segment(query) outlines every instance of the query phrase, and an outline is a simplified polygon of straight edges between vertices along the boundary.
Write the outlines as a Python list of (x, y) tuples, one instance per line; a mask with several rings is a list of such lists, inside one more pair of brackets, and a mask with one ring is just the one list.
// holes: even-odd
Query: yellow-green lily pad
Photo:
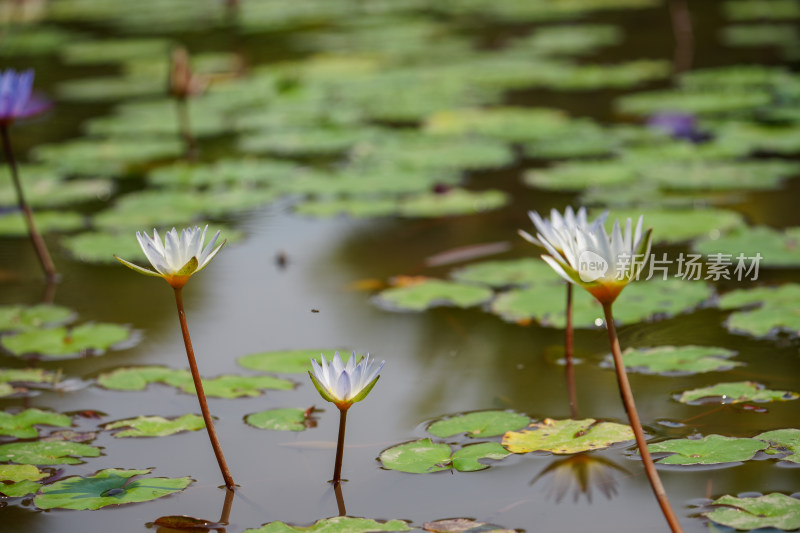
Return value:
[(171, 45), (169, 40), (158, 38), (131, 38), (125, 39), (116, 38), (101, 40), (88, 40), (71, 43), (61, 50), (65, 62), (76, 64), (94, 64), (122, 62), (138, 58), (159, 58), (168, 56)]
[(428, 118), (425, 125), (425, 132), (437, 135), (479, 135), (507, 141), (522, 142), (545, 138), (555, 130), (566, 127), (570, 120), (561, 110), (542, 108), (524, 108), (500, 107), (498, 108), (477, 108), (440, 111)]
[(446, 305), (455, 306), (464, 308), (478, 305), (490, 299), (493, 291), (484, 287), (430, 278), (426, 278), (418, 282), (385, 290), (377, 295), (376, 302), (382, 307), (387, 309), (405, 311), (421, 311), (432, 307)]
[(245, 417), (245, 422), (254, 427), (261, 429), (298, 432), (306, 429), (306, 422), (305, 410), (301, 408), (277, 408), (249, 414)]
[(77, 315), (74, 311), (62, 306), (51, 304), (38, 304), (29, 307), (13, 305), (0, 306), (0, 331), (18, 331), (63, 324), (70, 322)]
[[(623, 361), (628, 371), (668, 375), (683, 375), (728, 370), (734, 367), (743, 365), (743, 363), (729, 360), (737, 353), (726, 348), (703, 346), (661, 346), (653, 348), (628, 348), (623, 353)], [(605, 362), (609, 366), (613, 365), (610, 354)]]
[(11, 335), (2, 337), (0, 343), (5, 350), (16, 357), (29, 356), (53, 359), (64, 359), (100, 355), (131, 337), (131, 331), (129, 327), (116, 324), (98, 323), (88, 323), (72, 327), (60, 327), (49, 329), (40, 329), (25, 331)]
[(100, 448), (81, 443), (64, 441), (32, 441), (30, 442), (17, 442), (0, 445), (0, 462), (10, 462), (18, 464), (44, 465), (61, 464), (79, 464), (84, 462), (78, 458), (83, 457), (100, 457)]
[(525, 427), (530, 423), (530, 419), (525, 415), (507, 411), (479, 411), (443, 418), (432, 422), (427, 428), (428, 433), (441, 438), (451, 437), (455, 435), (464, 434), (473, 438), (483, 438), (501, 435), (508, 431), (512, 431)]
[(759, 2), (752, 2), (748, 0), (726, 0), (722, 5), (723, 12), (728, 19), (736, 21), (749, 20), (756, 20), (760, 21), (773, 20), (783, 20), (796, 19), (800, 18), (800, 5), (794, 0), (773, 0), (767, 4)]
[(659, 112), (678, 112), (694, 114), (718, 114), (749, 111), (768, 106), (772, 101), (771, 94), (763, 90), (729, 90), (722, 89), (714, 91), (667, 90), (635, 93), (618, 98), (615, 103), (617, 108), (624, 113), (643, 115), (650, 115)]
[(0, 465), (0, 494), (10, 497), (22, 497), (29, 494), (38, 492), (41, 485), (36, 482), (49, 476), (48, 472), (43, 472), (33, 465), (7, 465)]
[(709, 519), (716, 523), (740, 530), (751, 530), (763, 528), (775, 528), (788, 531), (800, 528), (800, 500), (780, 493), (772, 493), (763, 496), (740, 498), (729, 495), (725, 495), (713, 501), (712, 505), (716, 506), (713, 510), (703, 514)]
[(39, 437), (39, 432), (36, 426), (43, 425), (59, 427), (69, 427), (73, 424), (71, 417), (63, 414), (32, 408), (14, 414), (3, 411), (0, 411), (0, 435), (8, 435), (20, 439), (32, 439)]
[(402, 520), (393, 520), (386, 522), (381, 522), (370, 519), (345, 516), (339, 516), (320, 520), (309, 526), (293, 526), (280, 521), (268, 523), (256, 529), (247, 529), (243, 533), (359, 533), (412, 531), (408, 523)]
[(129, 437), (158, 437), (171, 435), (187, 431), (196, 431), (205, 428), (205, 423), (201, 416), (193, 414), (187, 414), (180, 417), (168, 419), (160, 416), (140, 416), (136, 418), (116, 421), (105, 425), (104, 429), (108, 430), (119, 429), (124, 429), (114, 433), (114, 437), (120, 438)]
[(616, 45), (623, 41), (623, 30), (617, 26), (601, 24), (583, 24), (571, 25), (544, 26), (538, 28), (529, 36), (512, 40), (509, 46), (509, 51), (531, 54), (540, 54), (562, 56), (576, 56), (590, 54), (596, 52), (598, 48)]
[(680, 465), (702, 465), (717, 464), (746, 461), (753, 458), (756, 453), (767, 448), (768, 444), (755, 438), (743, 438), (727, 437), (719, 435), (708, 435), (699, 439), (674, 439), (648, 445), (649, 451), (653, 454), (670, 454), (656, 460), (659, 464)]
[(191, 484), (192, 479), (188, 477), (178, 478), (146, 477), (131, 479), (137, 476), (143, 476), (150, 473), (151, 469), (137, 470), (106, 469), (85, 477), (77, 476), (66, 478), (44, 487), (34, 500), (34, 504), (41, 509), (58, 509), (94, 510), (111, 505), (117, 505), (149, 501), (181, 491)]
[(502, 445), (510, 452), (520, 454), (535, 451), (542, 451), (557, 454), (572, 454), (606, 448), (614, 444), (634, 440), (633, 430), (629, 426), (611, 422), (601, 422), (591, 418), (579, 420), (566, 419), (562, 420), (555, 420), (547, 418), (540, 422), (532, 423), (528, 428), (517, 431), (509, 431), (503, 436)]
[(800, 394), (794, 392), (766, 389), (763, 385), (750, 381), (721, 383), (707, 387), (683, 391), (677, 398), (680, 403), (695, 404), (718, 403), (725, 404), (732, 404), (752, 401), (759, 402), (784, 401), (800, 398)]

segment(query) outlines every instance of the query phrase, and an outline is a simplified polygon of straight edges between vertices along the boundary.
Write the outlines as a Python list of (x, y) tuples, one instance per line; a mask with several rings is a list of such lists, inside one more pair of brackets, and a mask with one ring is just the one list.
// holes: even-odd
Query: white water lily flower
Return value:
[(203, 269), (224, 245), (225, 241), (214, 247), (221, 232), (216, 233), (207, 246), (203, 247), (208, 226), (202, 229), (198, 227), (182, 229), (180, 236), (175, 228), (165, 233), (164, 243), (155, 229), (152, 237), (146, 233), (136, 233), (137, 239), (141, 247), (155, 271), (144, 268), (129, 262), (115, 255), (113, 256), (126, 266), (139, 273), (151, 276), (162, 277), (174, 288), (182, 288), (188, 280), (191, 275)]
[(643, 217), (640, 215), (636, 228), (632, 231), (632, 220), (627, 218), (624, 234), (620, 227), (619, 221), (615, 221), (610, 237), (602, 224), (593, 224), (586, 230), (576, 226), (553, 232), (553, 242), (540, 234), (536, 234), (539, 240), (550, 254), (541, 256), (556, 272), (569, 282), (580, 285), (590, 292), (600, 303), (611, 304), (628, 283), (637, 277), (646, 263), (651, 245), (652, 228), (642, 232)]
[(379, 378), (379, 374), (385, 363), (383, 360), (377, 367), (373, 369), (375, 361), (368, 354), (356, 364), (356, 356), (354, 351), (345, 365), (338, 352), (336, 352), (329, 365), (323, 353), (321, 356), (321, 365), (311, 358), (313, 373), (309, 370), (309, 375), (317, 390), (324, 399), (337, 405), (340, 410), (347, 410), (353, 403), (363, 400), (370, 392)]
[(550, 219), (544, 219), (535, 211), (529, 211), (529, 216), (537, 231), (537, 236), (535, 237), (523, 230), (518, 230), (519, 235), (531, 243), (544, 247), (543, 241), (547, 241), (557, 250), (562, 251), (558, 247), (560, 240), (559, 234), (564, 231), (571, 232), (575, 229), (590, 231), (597, 226), (602, 225), (608, 215), (608, 211), (603, 212), (596, 220), (589, 224), (585, 206), (578, 209), (577, 213), (573, 211), (572, 207), (568, 205), (563, 216), (555, 209), (551, 209)]

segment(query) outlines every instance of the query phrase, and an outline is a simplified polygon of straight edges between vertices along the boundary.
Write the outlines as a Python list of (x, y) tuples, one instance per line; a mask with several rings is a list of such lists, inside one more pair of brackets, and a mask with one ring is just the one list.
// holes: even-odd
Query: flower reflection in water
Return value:
[(581, 453), (554, 461), (538, 474), (530, 483), (534, 484), (544, 477), (549, 483), (548, 493), (558, 504), (571, 491), (573, 496), (573, 502), (577, 502), (582, 494), (586, 496), (587, 502), (592, 503), (592, 491), (593, 487), (600, 491), (608, 500), (617, 495), (617, 480), (614, 475), (615, 471), (621, 472), (627, 475), (629, 472), (623, 467), (605, 458), (585, 453)]

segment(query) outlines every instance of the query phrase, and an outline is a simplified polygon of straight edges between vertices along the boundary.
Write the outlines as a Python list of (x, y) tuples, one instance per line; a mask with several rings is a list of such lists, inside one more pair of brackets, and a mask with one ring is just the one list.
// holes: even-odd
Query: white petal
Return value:
[(347, 372), (342, 372), (338, 379), (336, 383), (336, 387), (334, 393), (334, 397), (342, 401), (346, 401), (352, 397), (351, 392), (351, 383), (350, 378)]

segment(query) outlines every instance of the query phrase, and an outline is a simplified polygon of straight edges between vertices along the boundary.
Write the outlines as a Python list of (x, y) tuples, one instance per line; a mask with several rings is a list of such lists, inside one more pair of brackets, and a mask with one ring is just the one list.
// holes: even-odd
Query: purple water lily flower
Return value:
[(31, 117), (44, 111), (50, 106), (48, 101), (32, 93), (34, 75), (34, 71), (31, 69), (18, 73), (14, 69), (9, 69), (4, 72), (0, 71), (0, 123), (7, 125), (12, 123), (17, 119)]
[(695, 116), (689, 113), (673, 112), (659, 112), (650, 116), (647, 121), (647, 126), (652, 129), (661, 131), (676, 139), (680, 139), (696, 143), (700, 143), (709, 140), (711, 136), (698, 128), (697, 120)]

